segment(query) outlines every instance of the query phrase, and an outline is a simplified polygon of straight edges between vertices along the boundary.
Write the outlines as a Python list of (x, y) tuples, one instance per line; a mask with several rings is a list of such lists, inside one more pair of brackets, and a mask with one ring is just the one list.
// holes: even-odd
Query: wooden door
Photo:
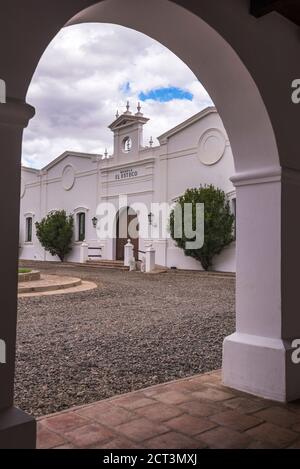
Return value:
[[(124, 260), (124, 248), (127, 243), (127, 240), (130, 238), (132, 243), (134, 247), (134, 256), (137, 261), (138, 257), (139, 241), (138, 235), (136, 238), (130, 237), (128, 229), (131, 222), (137, 218), (137, 214), (129, 214), (128, 211), (129, 210), (127, 207), (127, 211), (118, 216), (117, 222), (117, 226), (116, 253), (116, 260)], [(120, 231), (125, 231), (121, 229), (121, 223), (126, 223), (126, 228), (125, 232), (127, 233), (125, 238), (120, 235)], [(138, 225), (137, 230), (138, 232)], [(121, 219), (122, 216), (122, 221)]]

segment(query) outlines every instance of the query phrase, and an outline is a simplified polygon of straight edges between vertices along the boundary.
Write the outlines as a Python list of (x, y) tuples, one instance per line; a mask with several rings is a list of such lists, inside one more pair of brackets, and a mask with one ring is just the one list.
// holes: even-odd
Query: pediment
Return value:
[(134, 124), (139, 123), (145, 124), (149, 119), (145, 118), (141, 116), (131, 115), (126, 115), (122, 114), (124, 115), (119, 116), (109, 127), (112, 131), (120, 129)]

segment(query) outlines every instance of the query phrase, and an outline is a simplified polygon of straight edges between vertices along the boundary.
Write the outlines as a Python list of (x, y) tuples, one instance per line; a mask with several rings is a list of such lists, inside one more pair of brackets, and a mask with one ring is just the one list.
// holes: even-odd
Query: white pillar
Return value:
[(86, 263), (88, 260), (88, 249), (89, 245), (87, 243), (83, 242), (80, 247), (80, 263)]
[(292, 172), (292, 175), (285, 171), (278, 170), (277, 172), (269, 172), (251, 177), (235, 177), (234, 182), (237, 188), (237, 272), (236, 295), (236, 332), (225, 339), (223, 351), (223, 378), (224, 384), (240, 390), (282, 402), (300, 398), (300, 366), (292, 362), (292, 341), (300, 338), (300, 318), (297, 306), (299, 289), (298, 282), (300, 225), (295, 219), (300, 193), (300, 173)]
[(155, 268), (155, 250), (151, 244), (146, 248), (145, 261), (145, 272), (147, 273), (152, 272)]
[(133, 243), (132, 245), (130, 238), (129, 240), (128, 238), (127, 243), (124, 247), (124, 266), (125, 266), (129, 267), (130, 263), (130, 259), (133, 258), (134, 258), (133, 250), (134, 248)]
[(6, 202), (2, 204), (2, 215), (5, 222), (5, 228), (0, 231), (0, 244), (6, 248), (1, 250), (0, 277), (4, 283), (1, 290), (0, 323), (1, 359), (0, 370), (0, 448), (34, 448), (36, 437), (36, 424), (34, 418), (14, 406), (13, 392), (14, 386), (15, 356), (17, 307), (17, 274), (18, 263), (20, 188), (21, 158), (22, 134), (24, 129), (27, 125), (29, 120), (34, 114), (34, 108), (20, 100), (7, 98), (7, 104), (0, 104), (0, 135), (1, 171), (0, 200)]

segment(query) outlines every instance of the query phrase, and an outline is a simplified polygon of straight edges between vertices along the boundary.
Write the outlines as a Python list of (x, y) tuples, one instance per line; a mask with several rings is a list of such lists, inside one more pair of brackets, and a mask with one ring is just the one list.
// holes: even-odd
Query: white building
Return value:
[[(114, 135), (114, 148), (112, 156), (87, 154), (67, 151), (53, 161), (41, 170), (22, 167), (20, 230), (20, 258), (34, 260), (57, 260), (44, 250), (37, 239), (35, 231), (35, 222), (40, 220), (52, 210), (65, 209), (67, 213), (74, 215), (74, 236), (73, 249), (66, 260), (77, 263), (80, 258), (80, 250), (83, 240), (92, 248), (100, 248), (89, 251), (92, 256), (101, 255), (101, 259), (122, 260), (124, 253), (124, 248), (128, 235), (120, 237), (119, 228), (127, 211), (124, 206), (121, 210), (119, 196), (127, 197), (126, 207), (135, 207), (141, 203), (147, 205), (149, 222), (153, 230), (157, 223), (156, 216), (151, 207), (154, 202), (171, 204), (188, 188), (211, 184), (225, 191), (235, 210), (235, 191), (230, 179), (234, 172), (232, 152), (226, 132), (216, 109), (212, 107), (207, 108), (158, 137), (159, 145), (153, 146), (152, 138), (147, 147), (143, 143), (143, 127), (149, 120), (143, 116), (139, 105), (136, 113), (131, 113), (127, 104), (126, 112), (116, 118), (109, 127)], [(151, 240), (156, 253), (155, 263), (159, 265), (184, 269), (201, 269), (200, 263), (190, 257), (186, 257), (181, 249), (177, 248), (172, 240), (158, 235)], [(98, 222), (100, 224), (97, 208), (100, 203), (110, 203), (115, 209), (116, 236), (99, 238)], [(222, 271), (235, 271), (235, 244), (234, 242), (215, 258), (213, 268)], [(149, 240), (141, 235), (133, 241), (136, 259), (144, 250)], [(131, 209), (128, 219), (133, 220), (140, 211)]]

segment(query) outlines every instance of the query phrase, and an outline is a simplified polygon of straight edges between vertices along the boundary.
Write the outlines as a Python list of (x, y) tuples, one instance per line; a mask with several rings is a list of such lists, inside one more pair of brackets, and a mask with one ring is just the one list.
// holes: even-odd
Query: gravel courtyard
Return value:
[(75, 276), (95, 282), (99, 287), (95, 290), (79, 293), (19, 299), (17, 363), (16, 373), (15, 400), (16, 405), (35, 416), (44, 415), (78, 405), (92, 402), (115, 395), (166, 381), (220, 368), (221, 364), (222, 342), (225, 336), (233, 332), (235, 316), (235, 281), (231, 278), (204, 277), (201, 273), (176, 272), (154, 275), (71, 266), (51, 266), (43, 264), (43, 270), (48, 273)]

